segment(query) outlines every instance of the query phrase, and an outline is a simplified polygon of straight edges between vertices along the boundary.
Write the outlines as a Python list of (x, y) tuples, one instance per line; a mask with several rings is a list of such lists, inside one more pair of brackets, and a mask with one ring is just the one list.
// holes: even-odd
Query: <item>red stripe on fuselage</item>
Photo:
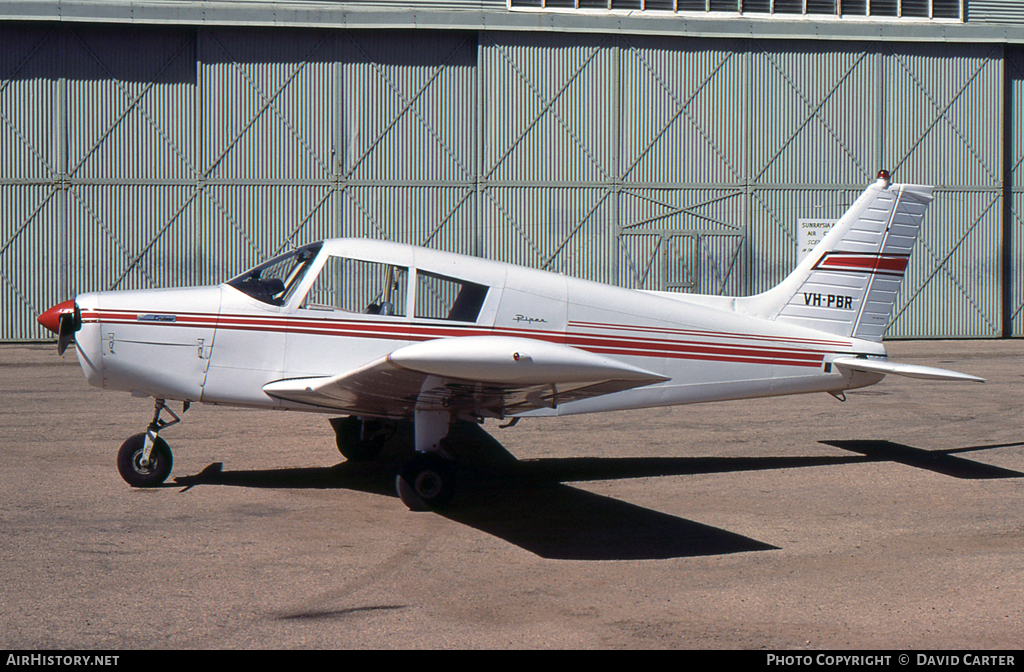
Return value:
[(731, 332), (719, 332), (634, 325), (609, 325), (598, 323), (579, 321), (569, 321), (568, 326), (573, 327), (618, 331), (641, 332), (662, 334), (718, 338), (726, 340), (736, 340), (761, 341), (777, 343), (806, 345), (829, 348), (840, 347), (847, 348), (853, 346), (850, 341), (798, 338), (762, 335), (753, 335)]
[[(297, 317), (258, 317), (226, 314), (221, 316), (191, 313), (165, 313), (92, 310), (83, 312), (83, 322), (143, 325), (153, 327), (202, 327), (243, 331), (316, 335), (356, 338), (423, 341), (441, 338), (492, 335), (514, 336), (564, 344), (595, 353), (629, 356), (817, 367), (822, 364), (825, 354), (822, 350), (798, 347), (786, 348), (784, 343), (850, 346), (842, 341), (787, 340), (781, 337), (708, 332), (622, 325), (601, 325), (597, 323), (569, 323), (620, 332), (633, 332), (630, 336), (620, 333), (610, 335), (572, 331), (563, 332), (494, 327), (434, 325), (402, 321), (386, 322), (346, 319), (312, 319)], [(688, 335), (702, 340), (653, 338), (653, 333)], [(745, 340), (769, 342), (772, 346), (717, 342), (715, 338), (722, 340)], [(174, 322), (138, 320), (143, 315), (174, 316)]]

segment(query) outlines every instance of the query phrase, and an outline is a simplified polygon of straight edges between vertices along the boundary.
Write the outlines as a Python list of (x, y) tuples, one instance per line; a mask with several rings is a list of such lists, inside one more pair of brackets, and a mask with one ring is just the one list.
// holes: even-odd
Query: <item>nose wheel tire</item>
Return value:
[(146, 434), (133, 435), (123, 443), (118, 452), (117, 463), (119, 473), (128, 484), (134, 487), (154, 487), (163, 483), (171, 472), (173, 461), (172, 453), (167, 443), (160, 437), (155, 437), (148, 464), (142, 463)]
[(396, 477), (396, 489), (401, 500), (413, 511), (435, 510), (443, 507), (451, 501), (455, 490), (455, 466), (454, 462), (440, 455), (429, 453), (424, 453), (416, 456), (403, 466)]

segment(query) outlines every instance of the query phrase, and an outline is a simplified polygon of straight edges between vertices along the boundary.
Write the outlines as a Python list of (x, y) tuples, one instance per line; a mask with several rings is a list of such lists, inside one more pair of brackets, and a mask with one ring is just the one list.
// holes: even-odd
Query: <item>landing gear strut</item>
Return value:
[(456, 477), (456, 463), (442, 448), (441, 441), (449, 432), (451, 417), (447, 411), (416, 411), (414, 416), (415, 446), (417, 454), (400, 469), (396, 478), (396, 490), (402, 501), (413, 511), (419, 511), (439, 509), (449, 503), (455, 491)]
[[(163, 429), (180, 422), (180, 417), (167, 407), (165, 400), (156, 399), (154, 416), (145, 433), (133, 435), (122, 444), (118, 452), (117, 463), (119, 473), (128, 484), (134, 487), (154, 487), (163, 483), (169, 475), (173, 465), (173, 457), (169, 446), (157, 433)], [(173, 419), (168, 421), (160, 417), (165, 410)], [(182, 414), (188, 410), (190, 402), (186, 401), (183, 406)]]

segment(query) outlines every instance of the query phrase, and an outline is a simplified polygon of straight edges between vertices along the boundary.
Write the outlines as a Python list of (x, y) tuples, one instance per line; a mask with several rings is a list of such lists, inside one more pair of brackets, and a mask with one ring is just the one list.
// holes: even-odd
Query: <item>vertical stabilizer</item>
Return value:
[(738, 308), (744, 312), (796, 324), (837, 335), (879, 342), (888, 326), (914, 243), (917, 237), (925, 211), (932, 199), (930, 186), (890, 184), (887, 173), (882, 172), (878, 181), (867, 189), (796, 269), (779, 285), (763, 294), (738, 300)]

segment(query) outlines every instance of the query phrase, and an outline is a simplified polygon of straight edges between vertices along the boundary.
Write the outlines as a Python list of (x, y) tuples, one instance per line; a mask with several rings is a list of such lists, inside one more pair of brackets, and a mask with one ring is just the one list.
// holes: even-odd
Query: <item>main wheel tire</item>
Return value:
[(350, 416), (341, 418), (334, 418), (330, 420), (336, 434), (336, 444), (340, 453), (348, 460), (356, 462), (369, 461), (379, 456), (383, 449), (387, 437), (384, 424), (380, 421), (370, 420), (362, 421), (358, 417)]
[(454, 462), (437, 454), (429, 453), (421, 453), (414, 457), (401, 468), (396, 478), (396, 489), (400, 498), (411, 510), (418, 511), (440, 509), (449, 503), (454, 495), (456, 482), (456, 471)]
[(173, 465), (173, 459), (171, 451), (167, 443), (160, 437), (155, 438), (150, 456), (150, 462), (148, 466), (141, 465), (146, 435), (141, 433), (131, 437), (124, 442), (118, 451), (117, 464), (119, 473), (128, 484), (134, 487), (154, 487), (163, 483), (170, 473)]

